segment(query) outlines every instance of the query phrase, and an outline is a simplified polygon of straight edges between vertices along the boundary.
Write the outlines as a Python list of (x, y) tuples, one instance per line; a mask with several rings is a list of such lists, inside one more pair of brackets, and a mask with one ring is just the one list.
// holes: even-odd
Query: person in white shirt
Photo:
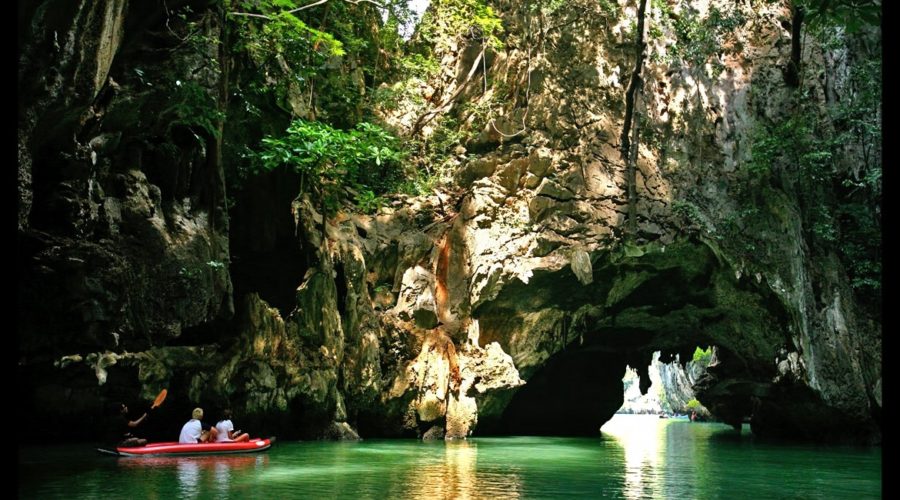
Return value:
[(217, 432), (217, 442), (244, 442), (249, 441), (249, 434), (239, 431), (235, 431), (231, 418), (231, 410), (226, 408), (223, 412), (223, 418), (217, 423), (215, 428)]
[[(187, 422), (182, 428), (178, 442), (184, 444), (216, 441), (217, 431), (215, 427), (204, 426), (201, 420), (204, 414), (202, 408), (195, 408), (192, 413), (192, 419)], [(206, 427), (207, 431), (203, 428)]]

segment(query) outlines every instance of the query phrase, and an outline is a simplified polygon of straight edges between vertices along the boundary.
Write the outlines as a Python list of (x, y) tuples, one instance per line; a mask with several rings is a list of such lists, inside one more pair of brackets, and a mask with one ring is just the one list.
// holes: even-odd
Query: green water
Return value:
[(279, 442), (269, 451), (258, 454), (204, 457), (120, 458), (100, 455), (88, 446), (29, 447), (19, 450), (19, 498), (115, 498), (144, 499), (194, 498), (511, 498), (663, 498), (686, 499), (721, 498), (736, 499), (881, 498), (881, 449), (767, 444), (757, 442), (746, 430), (739, 435), (725, 425), (641, 416), (615, 416), (598, 438), (554, 438), (538, 437), (474, 438), (461, 442), (421, 442), (413, 440), (369, 440), (357, 443)]

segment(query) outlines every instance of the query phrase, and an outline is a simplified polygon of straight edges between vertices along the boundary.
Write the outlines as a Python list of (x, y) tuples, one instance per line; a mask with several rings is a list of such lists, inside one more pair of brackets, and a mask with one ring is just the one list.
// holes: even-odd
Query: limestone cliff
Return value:
[[(777, 4), (748, 5), (719, 2), (612, 3), (574, 2), (554, 11), (498, 1), (507, 29), (504, 49), (478, 53), (470, 47), (448, 47), (442, 57), (458, 61), (433, 82), (434, 93), (459, 97), (436, 101), (438, 112), (422, 133), (439, 129), (444, 116), (470, 132), (453, 170), (458, 210), (447, 224), (462, 286), (449, 299), (450, 318), (464, 322), (471, 343), (499, 343), (528, 383), (509, 401), (506, 395), (479, 411), (483, 429), (589, 433), (619, 405), (621, 388), (607, 381), (621, 376), (623, 365), (645, 366), (654, 348), (687, 356), (694, 345), (717, 345), (718, 358), (696, 388), (700, 399), (719, 417), (738, 426), (746, 416), (760, 435), (821, 439), (878, 440), (880, 433), (880, 328), (877, 302), (844, 267), (854, 258), (832, 245), (835, 233), (853, 234), (855, 221), (840, 224), (824, 211), (842, 194), (801, 177), (823, 175), (810, 154), (839, 159), (826, 165), (848, 186), (878, 153), (860, 156), (862, 142), (794, 157), (797, 164), (779, 164), (764, 149), (777, 134), (765, 129), (806, 125), (785, 118), (812, 102), (820, 122), (835, 116), (836, 92), (862, 93), (863, 82), (852, 79), (880, 41), (878, 32), (849, 35), (838, 29), (824, 43), (810, 36), (802, 53), (805, 78), (800, 92), (783, 71), (791, 64), (791, 11)], [(762, 182), (751, 171), (764, 160), (771, 175)], [(878, 120), (877, 105), (865, 118)]]
[[(427, 137), (449, 127), (464, 137), (441, 167), (449, 183), (427, 197), (398, 196), (373, 216), (343, 211), (328, 218), (306, 197), (275, 190), (275, 173), (246, 189), (255, 213), (240, 203), (231, 211), (243, 234), (263, 234), (283, 244), (268, 265), (291, 270), (277, 310), (251, 292), (266, 285), (246, 280), (232, 321), (229, 256), (219, 136), (186, 110), (158, 103), (188, 84), (197, 97), (219, 103), (225, 77), (212, 56), (195, 61), (166, 33), (165, 12), (118, 2), (76, 2), (63, 13), (47, 2), (23, 16), (30, 31), (20, 65), (19, 190), (20, 288), (20, 372), (41, 374), (28, 394), (32, 410), (48, 419), (60, 414), (88, 415), (112, 395), (109, 384), (138, 385), (143, 397), (169, 386), (173, 409), (231, 405), (249, 426), (283, 435), (340, 437), (422, 435), (452, 439), (474, 434), (593, 434), (623, 404), (622, 379), (626, 364), (645, 370), (655, 350), (687, 360), (697, 345), (716, 345), (716, 358), (692, 389), (714, 415), (737, 426), (749, 416), (754, 433), (766, 436), (874, 442), (881, 440), (881, 314), (843, 265), (847, 257), (836, 241), (818, 216), (842, 187), (817, 185), (814, 199), (785, 158), (771, 156), (761, 168), (764, 131), (783, 128), (800, 94), (820, 108), (819, 123), (828, 123), (836, 95), (855, 92), (854, 69), (880, 45), (880, 32), (834, 33), (828, 44), (807, 38), (800, 89), (782, 71), (791, 63), (791, 11), (778, 3), (709, 1), (621, 2), (576, 0), (558, 8), (496, 0), (505, 31), (502, 50), (465, 37), (436, 50), (442, 70), (423, 86), (430, 98), (382, 114), (402, 132)], [(829, 152), (834, 170), (852, 178), (855, 161), (880, 165), (880, 147), (847, 145)], [(193, 25), (215, 39), (220, 17), (195, 7)], [(651, 381), (641, 372), (642, 393)]]
[(706, 362), (692, 360), (682, 364), (678, 356), (666, 363), (661, 362), (661, 354), (658, 350), (653, 355), (652, 361), (647, 370), (647, 375), (651, 383), (645, 394), (640, 391), (640, 377), (635, 369), (628, 369), (623, 379), (624, 391), (624, 402), (618, 413), (641, 414), (689, 414), (694, 411), (703, 418), (709, 418), (709, 411), (697, 402), (692, 388), (706, 372)]
[[(32, 2), (20, 9), (18, 184), (18, 327), (21, 410), (36, 416), (35, 426), (49, 425), (61, 414), (92, 428), (99, 395), (96, 384), (67, 382), (67, 376), (48, 367), (63, 354), (99, 352), (126, 353), (156, 347), (233, 314), (223, 173), (215, 111), (221, 98), (219, 86), (221, 72), (215, 45), (197, 51), (182, 42), (191, 33), (215, 39), (221, 32), (220, 19), (197, 2), (194, 23), (189, 27), (178, 17), (147, 2), (108, 1)], [(108, 382), (134, 387), (138, 380), (113, 377)], [(183, 9), (188, 2), (172, 2), (172, 9)], [(94, 365), (99, 376), (104, 360)]]

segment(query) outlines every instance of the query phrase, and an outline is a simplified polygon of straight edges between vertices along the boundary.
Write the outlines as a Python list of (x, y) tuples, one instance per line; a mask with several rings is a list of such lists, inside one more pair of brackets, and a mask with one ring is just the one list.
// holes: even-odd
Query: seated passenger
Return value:
[(215, 442), (218, 434), (216, 428), (202, 423), (203, 411), (201, 408), (195, 408), (192, 413), (192, 419), (187, 422), (183, 427), (178, 442), (183, 444), (204, 442)]
[(225, 409), (222, 414), (222, 419), (217, 423), (215, 429), (218, 431), (217, 442), (244, 442), (249, 441), (249, 434), (239, 431), (235, 431), (231, 419), (232, 415), (230, 409)]

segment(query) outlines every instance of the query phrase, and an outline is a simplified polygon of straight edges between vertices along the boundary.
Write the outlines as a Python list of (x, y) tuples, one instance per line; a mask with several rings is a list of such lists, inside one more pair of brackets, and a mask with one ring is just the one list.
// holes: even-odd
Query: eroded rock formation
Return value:
[[(621, 406), (624, 366), (647, 366), (654, 350), (688, 359), (697, 345), (717, 345), (717, 360), (693, 389), (714, 415), (736, 425), (748, 417), (759, 435), (874, 441), (880, 440), (881, 383), (880, 318), (859, 306), (835, 252), (811, 248), (804, 227), (807, 208), (789, 183), (755, 186), (763, 234), (727, 234), (725, 227), (745, 210), (734, 195), (750, 181), (743, 172), (759, 119), (784, 114), (792, 88), (784, 84), (780, 69), (790, 57), (788, 10), (773, 4), (755, 8), (735, 2), (695, 2), (668, 12), (648, 7), (646, 22), (661, 32), (647, 38), (638, 95), (626, 103), (627, 78), (636, 69), (631, 26), (639, 12), (634, 2), (577, 2), (538, 18), (513, 2), (496, 2), (507, 31), (504, 51), (489, 50), (483, 61), (490, 81), (469, 86), (464, 79), (474, 58), (471, 48), (453, 45), (440, 55), (448, 64), (429, 86), (461, 100), (489, 103), (490, 121), (475, 124), (456, 102), (441, 107), (420, 131), (427, 134), (449, 116), (474, 129), (454, 160), (453, 184), (428, 197), (397, 197), (374, 217), (343, 212), (326, 220), (304, 196), (276, 209), (293, 213), (297, 248), (305, 259), (293, 309), (273, 309), (253, 293), (234, 298), (238, 311), (232, 314), (220, 141), (177, 124), (183, 115), (140, 111), (185, 84), (195, 85), (216, 103), (223, 74), (206, 59), (167, 65), (153, 55), (162, 49), (181, 55), (173, 40), (141, 27), (161, 25), (158, 11), (117, 2), (75, 2), (69, 16), (43, 6), (28, 14), (31, 42), (22, 56), (19, 143), (20, 373), (34, 374), (28, 406), (48, 420), (59, 414), (87, 416), (112, 395), (110, 384), (138, 388), (144, 398), (166, 385), (178, 410), (197, 404), (232, 406), (244, 426), (303, 437), (408, 436), (463, 438), (473, 433), (592, 434)], [(706, 15), (710, 9), (745, 20), (720, 39), (712, 61), (694, 66), (671, 62), (675, 35), (662, 16)], [(809, 43), (805, 65), (827, 68), (830, 80), (807, 79), (816, 97), (845, 84), (848, 39), (836, 49)], [(736, 249), (745, 240), (765, 243), (754, 261)], [(386, 116), (400, 127), (416, 128), (407, 107), (403, 116)], [(215, 38), (218, 17), (210, 14), (202, 25)], [(623, 127), (630, 140), (631, 161), (621, 153)], [(630, 128), (623, 123), (628, 112), (637, 120)]]
[(706, 362), (692, 360), (682, 364), (678, 355), (667, 362), (660, 361), (661, 353), (658, 351), (653, 354), (652, 362), (647, 369), (647, 376), (652, 384), (645, 392), (641, 392), (639, 376), (636, 369), (629, 368), (623, 380), (625, 402), (619, 410), (620, 413), (655, 414), (689, 414), (695, 410), (703, 418), (709, 418), (709, 411), (701, 405), (690, 406), (689, 402), (696, 399), (693, 389), (694, 385), (706, 374)]

